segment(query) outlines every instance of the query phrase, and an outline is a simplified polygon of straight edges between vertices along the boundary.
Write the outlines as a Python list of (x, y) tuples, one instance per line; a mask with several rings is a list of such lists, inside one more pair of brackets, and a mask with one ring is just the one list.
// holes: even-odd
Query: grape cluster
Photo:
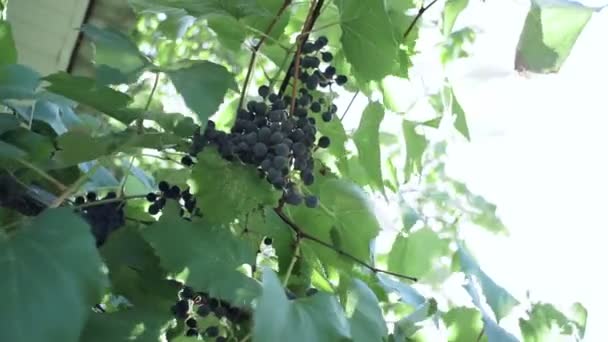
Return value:
[[(74, 199), (75, 206), (83, 206), (80, 210), (86, 221), (90, 224), (92, 232), (95, 237), (97, 247), (103, 245), (110, 233), (125, 224), (124, 205), (125, 201), (117, 201), (95, 203), (99, 201), (95, 192), (89, 192), (84, 196), (79, 196)], [(105, 197), (99, 200), (110, 200), (118, 198), (116, 192), (108, 192)]]
[(152, 203), (148, 208), (148, 213), (152, 215), (158, 214), (165, 206), (167, 200), (174, 200), (179, 202), (182, 206), (179, 214), (184, 218), (187, 211), (190, 216), (201, 214), (196, 205), (196, 200), (189, 191), (189, 189), (181, 190), (179, 186), (175, 185), (172, 185), (165, 181), (160, 181), (158, 185), (161, 194), (151, 192), (146, 195), (147, 200)]
[(221, 331), (220, 326), (212, 324), (206, 324), (206, 326), (199, 325), (199, 320), (212, 315), (219, 321), (225, 320), (226, 324), (234, 329), (236, 326), (249, 321), (251, 317), (250, 313), (239, 308), (232, 306), (226, 301), (211, 297), (207, 293), (194, 291), (191, 287), (184, 286), (180, 292), (178, 301), (172, 306), (171, 311), (178, 320), (183, 320), (187, 328), (186, 336), (197, 336), (201, 335), (208, 338), (215, 338), (215, 342), (222, 342), (227, 341), (227, 337), (221, 335)]
[(337, 106), (315, 91), (319, 87), (326, 87), (334, 84), (343, 85), (347, 80), (344, 75), (336, 75), (336, 68), (328, 64), (321, 72), (321, 65), (333, 61), (333, 56), (329, 51), (322, 51), (327, 44), (327, 38), (322, 36), (315, 41), (303, 43), (299, 77), (300, 83), (293, 110), (291, 112), (292, 96), (273, 93), (269, 86), (263, 85), (257, 89), (261, 99), (248, 101), (246, 108), (239, 108), (235, 122), (229, 133), (218, 130), (214, 122), (209, 120), (204, 131), (196, 130), (193, 136), (189, 156), (183, 157), (182, 164), (193, 165), (192, 157), (209, 145), (217, 147), (219, 154), (227, 160), (238, 161), (255, 166), (263, 177), (278, 190), (283, 192), (282, 202), (292, 205), (304, 203), (307, 207), (314, 208), (318, 206), (318, 198), (313, 195), (303, 196), (298, 187), (298, 180), (293, 176), (298, 174), (299, 182), (307, 186), (313, 184), (315, 162), (311, 153), (317, 148), (327, 148), (330, 144), (330, 138), (326, 136), (317, 137), (316, 119), (312, 113), (318, 113), (323, 121), (330, 122), (337, 111)]

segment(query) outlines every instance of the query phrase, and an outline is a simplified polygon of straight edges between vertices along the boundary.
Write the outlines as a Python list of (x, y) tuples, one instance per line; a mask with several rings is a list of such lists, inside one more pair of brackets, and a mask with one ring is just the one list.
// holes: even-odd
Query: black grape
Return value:
[(209, 315), (211, 313), (211, 309), (206, 305), (200, 305), (197, 310), (197, 314), (201, 317), (205, 317)]
[(81, 205), (85, 203), (85, 198), (83, 196), (80, 196), (76, 197), (74, 201), (75, 205)]
[(285, 202), (286, 203), (292, 205), (298, 205), (302, 202), (302, 198), (301, 195), (294, 191), (291, 190), (286, 192), (283, 198)]
[(316, 50), (318, 50), (326, 46), (328, 42), (328, 38), (324, 36), (321, 36), (317, 38), (317, 39), (314, 43)]
[(169, 186), (168, 182), (164, 181), (160, 181), (162, 182), (159, 182), (158, 187), (160, 191), (165, 192), (169, 190)]
[(261, 97), (265, 98), (269, 95), (270, 91), (270, 88), (268, 86), (264, 85), (263, 85), (258, 88), (258, 93)]
[(326, 136), (321, 136), (323, 137), (320, 137), (318, 142), (318, 146), (322, 148), (327, 148), (330, 144), (330, 138)]
[(273, 240), (271, 240), (273, 239), (269, 237), (265, 237), (263, 241), (264, 244), (268, 246), (272, 245)]
[(94, 192), (89, 192), (86, 194), (86, 198), (88, 202), (92, 202), (96, 200), (97, 198), (97, 194)]
[(284, 138), (282, 133), (280, 132), (274, 132), (270, 137), (270, 143), (275, 144), (277, 144), (281, 142)]
[(303, 172), (302, 170), (301, 176), (302, 180), (305, 185), (312, 185), (312, 184), (314, 181), (314, 176), (311, 171), (305, 170)]
[(183, 165), (188, 166), (192, 166), (194, 163), (191, 157), (187, 155), (183, 157), (182, 156), (181, 162)]
[(310, 106), (311, 111), (317, 113), (321, 111), (321, 104), (318, 102), (312, 102)]
[(310, 195), (312, 196), (307, 196), (305, 199), (305, 203), (308, 208), (316, 208), (318, 205), (318, 198), (315, 196), (314, 196)]
[(198, 331), (196, 329), (192, 328), (191, 328), (187, 330), (186, 335), (186, 336), (191, 337), (198, 336)]
[(264, 144), (259, 142), (254, 145), (253, 150), (255, 156), (260, 158), (265, 156), (267, 154), (268, 150), (267, 146)]
[(160, 209), (159, 208), (156, 204), (151, 204), (148, 208), (148, 213), (152, 215), (154, 215), (158, 214)]
[(347, 81), (347, 77), (344, 75), (338, 75), (336, 78), (336, 82), (338, 85), (342, 85), (346, 83)]
[(192, 318), (187, 319), (186, 321), (186, 325), (191, 328), (196, 328), (197, 326), (197, 321), (196, 319), (191, 317)]
[(275, 145), (274, 148), (275, 154), (279, 156), (285, 156), (285, 157), (289, 155), (289, 148), (286, 144), (282, 143), (281, 144)]
[(218, 336), (219, 332), (219, 328), (216, 326), (209, 326), (205, 331), (205, 335), (209, 337), (214, 337)]
[(333, 116), (331, 112), (324, 112), (322, 115), (322, 117), (323, 121), (328, 122), (330, 122), (331, 121)]
[(331, 62), (333, 58), (333, 55), (329, 52), (322, 52), (321, 57), (322, 55), (322, 60), (325, 62)]

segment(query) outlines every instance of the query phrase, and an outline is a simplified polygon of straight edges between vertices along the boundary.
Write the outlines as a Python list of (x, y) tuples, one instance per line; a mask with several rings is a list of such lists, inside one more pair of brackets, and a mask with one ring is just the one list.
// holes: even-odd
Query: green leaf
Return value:
[(7, 99), (25, 99), (34, 97), (35, 92), (40, 82), (40, 75), (32, 69), (26, 66), (18, 64), (0, 65), (0, 100)]
[(572, 306), (570, 316), (577, 316), (571, 318), (562, 312), (556, 309), (552, 304), (544, 303), (534, 303), (531, 309), (527, 311), (528, 319), (519, 318), (519, 324), (523, 337), (523, 342), (547, 342), (561, 340), (566, 336), (576, 337), (581, 340), (584, 336), (586, 320), (586, 310), (578, 303)]
[(388, 256), (388, 269), (393, 272), (404, 274), (418, 278), (423, 277), (437, 268), (438, 259), (442, 257), (450, 254), (449, 245), (449, 240), (441, 239), (438, 234), (429, 228), (422, 228), (410, 234), (406, 237), (402, 236), (397, 237)]
[(592, 16), (594, 9), (586, 7), (578, 3), (572, 2), (564, 2), (557, 4), (549, 4), (540, 6), (533, 2), (525, 21), (518, 44), (515, 59), (515, 69), (521, 71), (529, 71), (539, 73), (555, 73), (559, 70), (569, 54), (580, 34)]
[(129, 124), (140, 115), (136, 110), (126, 108), (132, 99), (127, 95), (123, 93), (106, 86), (101, 86), (93, 79), (80, 76), (73, 76), (64, 72), (59, 72), (43, 78), (51, 84), (46, 87), (47, 90), (63, 96), (80, 103), (91, 107), (116, 119), (125, 124)]
[(380, 125), (384, 117), (384, 107), (378, 102), (373, 102), (368, 105), (362, 114), (358, 129), (354, 133), (353, 139), (357, 147), (359, 154), (359, 158), (370, 179), (370, 185), (375, 189), (384, 193), (383, 176), (382, 178), (380, 143), (379, 135)]
[[(365, 261), (370, 260), (370, 243), (380, 230), (380, 226), (374, 212), (373, 206), (362, 189), (354, 184), (346, 181), (317, 175), (315, 184), (309, 189), (318, 196), (321, 207), (313, 209), (300, 206), (288, 208), (291, 215), (297, 224), (307, 233), (333, 246), (335, 240), (339, 240), (341, 245), (335, 247)], [(352, 267), (351, 260), (341, 258), (339, 254), (327, 248), (311, 242), (306, 243), (317, 252), (322, 261), (338, 267)]]
[(482, 314), (477, 310), (472, 308), (462, 307), (456, 307), (451, 309), (442, 316), (444, 322), (447, 328), (448, 341), (453, 342), (463, 342), (476, 341), (483, 328)]
[(351, 65), (357, 78), (365, 81), (380, 80), (391, 72), (397, 60), (398, 43), (394, 36), (390, 18), (386, 10), (384, 0), (337, 0), (337, 5), (340, 11), (340, 25), (342, 30), (341, 43), (346, 58)]
[(254, 314), (253, 340), (255, 341), (332, 342), (350, 339), (350, 328), (340, 305), (334, 296), (321, 292), (309, 297), (296, 300), (289, 301), (281, 284), (275, 273), (269, 269), (263, 269), (263, 290), (262, 295), (259, 299)]
[(402, 126), (404, 136), (406, 145), (406, 150), (405, 175), (405, 179), (409, 180), (411, 175), (416, 172), (420, 172), (422, 167), (422, 157), (428, 145), (428, 142), (425, 136), (420, 134), (416, 130), (417, 124), (408, 120), (404, 120)]
[(83, 342), (133, 341), (143, 342), (156, 341), (160, 341), (162, 334), (166, 329), (172, 319), (170, 311), (162, 312), (158, 308), (134, 307), (122, 311), (111, 313), (94, 313), (89, 320), (80, 339)]
[(218, 40), (222, 46), (232, 51), (236, 52), (240, 51), (242, 45), (247, 36), (247, 29), (235, 18), (231, 16), (221, 15), (217, 15), (209, 17), (207, 20), (209, 27), (217, 34)]
[(21, 126), (20, 125), (19, 120), (14, 116), (12, 115), (0, 114), (0, 135), (8, 131), (10, 131), (16, 129)]
[(450, 89), (452, 95), (451, 98), (452, 99), (451, 103), (451, 107), (452, 113), (454, 113), (456, 117), (454, 123), (455, 127), (467, 140), (471, 141), (468, 125), (466, 120), (466, 116), (460, 104), (456, 98), (454, 92)]
[(507, 316), (514, 307), (519, 304), (519, 301), (512, 296), (507, 290), (497, 284), (484, 272), (462, 244), (460, 244), (457, 252), (459, 257), (462, 271), (466, 274), (475, 276), (479, 282), (483, 293), (488, 304), (494, 313), (496, 318), (498, 321)]
[(19, 148), (13, 145), (0, 140), (0, 160), (5, 159), (18, 159), (23, 158), (27, 156), (27, 153)]
[(267, 236), (272, 238), (272, 245), (278, 258), (279, 266), (279, 274), (284, 274), (288, 268), (293, 256), (295, 238), (290, 228), (279, 217), (272, 208), (265, 208), (256, 211), (247, 218), (247, 226), (253, 233), (249, 235), (254, 248), (258, 248), (262, 238)]
[(444, 7), (443, 16), (443, 35), (447, 37), (452, 31), (457, 18), (462, 11), (468, 6), (468, 0), (447, 0)]
[(138, 47), (128, 36), (123, 33), (113, 29), (103, 29), (88, 24), (84, 24), (81, 30), (85, 36), (94, 42), (95, 46), (95, 62), (98, 66), (104, 65), (120, 72), (125, 75), (129, 75), (132, 81), (144, 68), (150, 64), (146, 58), (140, 53)]
[(17, 63), (17, 51), (15, 46), (15, 42), (12, 35), (12, 30), (10, 25), (7, 21), (0, 20), (0, 51), (2, 51), (2, 54), (0, 54), (0, 65), (11, 64)]
[(274, 190), (270, 184), (258, 175), (257, 171), (252, 167), (236, 163), (232, 163), (223, 159), (212, 149), (207, 149), (197, 156), (198, 160), (192, 172), (193, 189), (198, 202), (204, 213), (206, 219), (214, 223), (228, 223), (241, 215), (249, 212), (261, 205), (276, 206), (281, 193)]
[(224, 66), (206, 61), (192, 61), (188, 66), (175, 70), (167, 71), (178, 93), (180, 93), (186, 104), (193, 112), (197, 114), (204, 129), (206, 125), (208, 118), (214, 114), (222, 103), (228, 89), (238, 90), (233, 74), (228, 71)]
[(388, 334), (387, 327), (377, 298), (371, 289), (362, 281), (358, 279), (354, 279), (351, 284), (347, 296), (347, 301), (345, 306), (351, 329), (352, 339), (356, 342), (361, 342), (384, 341)]
[(255, 261), (255, 252), (246, 241), (238, 239), (225, 228), (210, 226), (202, 222), (195, 223), (184, 220), (177, 213), (177, 206), (172, 203), (168, 203), (159, 222), (145, 228), (142, 232), (143, 237), (153, 248), (160, 259), (162, 267), (168, 272), (172, 278), (182, 281), (200, 291), (206, 291), (211, 295), (237, 303), (247, 304), (259, 291), (258, 284), (252, 279), (240, 272), (236, 269), (244, 264), (252, 265)]
[[(0, 280), (0, 317), (0, 341), (43, 341), (54, 342), (77, 341), (93, 306), (101, 300), (101, 295), (107, 281), (102, 269), (103, 265), (96, 249), (94, 240), (88, 225), (68, 208), (48, 209), (21, 227), (12, 236), (0, 235), (0, 270), (3, 275)], [(56, 313), (60, 307), (61, 315)], [(34, 329), (31, 322), (36, 322)]]

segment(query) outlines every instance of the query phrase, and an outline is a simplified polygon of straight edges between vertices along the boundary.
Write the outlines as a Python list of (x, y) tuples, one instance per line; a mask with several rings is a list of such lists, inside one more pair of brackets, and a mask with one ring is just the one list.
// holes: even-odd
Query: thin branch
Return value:
[(483, 327), (480, 332), (476, 340), (478, 342), (480, 342), (483, 336), (485, 327)]
[[(154, 82), (150, 93), (147, 100), (146, 104), (144, 108), (144, 112), (148, 111), (152, 101), (153, 96), (157, 88), (159, 82), (160, 72), (156, 72)], [(144, 133), (143, 132), (143, 121), (144, 121), (143, 117), (141, 117), (137, 119), (137, 128), (138, 134)]]
[(299, 257), (300, 249), (301, 237), (298, 235), (296, 235), (296, 244), (293, 256), (286, 272), (283, 282), (283, 287), (287, 287), (289, 279), (293, 271), (295, 264)]
[(422, 4), (413, 20), (407, 28), (403, 36), (403, 40), (405, 40), (411, 32), (417, 22), (426, 11), (438, 1), (439, 0), (433, 0), (426, 6), (423, 5), (425, 4)]
[[(301, 32), (304, 34), (299, 36), (301, 42), (295, 41), (299, 44), (298, 49), (301, 49), (301, 46), (308, 40), (309, 34), (320, 14), (325, 0), (318, 0), (312, 12), (312, 15), (306, 23)], [(297, 53), (292, 60), (290, 65), (283, 80), (278, 93), (279, 97), (283, 95), (289, 83), (296, 61)]]
[(394, 276), (400, 278), (416, 282), (417, 278), (397, 273), (380, 269), (370, 265), (364, 261), (340, 249), (335, 246), (305, 232), (283, 212), (281, 205), (273, 210), (281, 219), (285, 223), (294, 231), (299, 238), (303, 239), (307, 239), (334, 251), (335, 252), (349, 259), (375, 273), (382, 273)]
[(30, 169), (42, 177), (47, 180), (55, 186), (62, 192), (66, 190), (67, 186), (63, 184), (43, 170), (25, 160), (18, 158), (20, 159), (16, 159), (16, 161), (22, 164), (26, 167)]
[(358, 95), (360, 91), (361, 90), (357, 90), (353, 96), (346, 109), (340, 118), (340, 121), (342, 121), (348, 112), (354, 102), (354, 101)]
[(292, 0), (285, 0), (268, 26), (264, 32), (255, 46), (253, 46), (251, 55), (247, 71), (241, 92), (239, 102), (238, 108), (242, 108), (245, 96), (251, 76), (254, 67), (257, 54), (262, 45), (265, 41), (267, 37), (270, 33), (278, 20), (281, 16), (287, 7), (291, 4)]
[(52, 202), (49, 208), (56, 208), (60, 206), (70, 195), (80, 188), (80, 186), (88, 180), (90, 176), (94, 174), (101, 165), (102, 164), (98, 163), (90, 169), (84, 174), (80, 177), (69, 187), (58, 197)]

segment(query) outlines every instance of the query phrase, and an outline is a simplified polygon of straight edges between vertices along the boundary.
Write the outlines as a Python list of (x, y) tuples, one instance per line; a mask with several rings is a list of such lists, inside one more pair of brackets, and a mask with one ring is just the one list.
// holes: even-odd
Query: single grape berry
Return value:
[(92, 202), (96, 200), (97, 198), (97, 194), (94, 192), (89, 192), (86, 194), (86, 198), (88, 202)]
[(268, 150), (267, 146), (264, 144), (259, 142), (255, 144), (253, 148), (254, 155), (259, 158), (260, 158), (264, 157), (267, 154)]
[(218, 299), (214, 298), (211, 298), (209, 301), (209, 307), (213, 310), (215, 310), (219, 305), (220, 304)]
[(304, 117), (308, 115), (306, 108), (302, 107), (299, 107), (294, 110), (294, 116), (299, 117)]
[(177, 312), (183, 313), (187, 313), (188, 309), (189, 309), (189, 305), (187, 300), (180, 300), (175, 304), (175, 308)]
[(158, 214), (160, 210), (158, 206), (155, 204), (151, 204), (148, 208), (148, 212), (150, 215), (154, 215)]
[(197, 314), (201, 317), (205, 317), (209, 315), (211, 311), (211, 309), (206, 305), (200, 305), (197, 310)]
[(166, 193), (166, 195), (168, 198), (177, 199), (180, 197), (181, 190), (177, 185), (173, 185)]
[(169, 186), (168, 182), (164, 181), (160, 181), (162, 182), (159, 182), (158, 187), (160, 191), (165, 192), (169, 190)]
[(107, 193), (104, 199), (112, 199), (117, 198), (117, 193), (112, 191)]
[(331, 121), (333, 116), (331, 112), (324, 112), (322, 115), (322, 117), (323, 121), (328, 122), (330, 122)]
[(301, 176), (303, 183), (308, 186), (308, 185), (312, 185), (313, 182), (314, 184), (314, 176), (312, 172), (308, 170), (304, 170), (303, 172), (302, 170)]
[(284, 114), (283, 110), (274, 110), (270, 112), (269, 112), (268, 116), (270, 121), (275, 122), (279, 122), (283, 120)]
[(286, 157), (282, 156), (276, 156), (273, 160), (273, 164), (274, 168), (279, 169), (279, 170), (287, 166), (288, 162), (288, 160)]
[(330, 138), (326, 136), (323, 136), (319, 138), (318, 142), (318, 146), (322, 148), (327, 148), (330, 144)]
[(287, 191), (283, 199), (284, 199), (285, 203), (292, 205), (298, 205), (302, 202), (302, 198), (300, 194), (295, 191), (291, 190), (289, 191)]
[(187, 319), (185, 323), (190, 328), (196, 328), (197, 326), (197, 320), (195, 318), (191, 317), (192, 318)]
[(315, 48), (318, 50), (322, 48), (327, 45), (328, 41), (328, 38), (325, 36), (322, 36), (318, 37), (314, 44)]
[(181, 162), (183, 165), (188, 166), (192, 166), (194, 163), (191, 157), (187, 155), (183, 157), (182, 156)]
[(270, 91), (270, 89), (267, 85), (263, 85), (258, 88), (258, 93), (261, 97), (265, 98), (269, 95)]
[(328, 52), (322, 52), (321, 57), (322, 55), (322, 60), (325, 62), (331, 62), (333, 60), (333, 56), (332, 53)]
[(312, 102), (310, 106), (311, 111), (317, 113), (321, 111), (321, 104), (318, 102)]
[(334, 78), (333, 77), (336, 73), (336, 68), (332, 66), (328, 66), (323, 73), (324, 77), (328, 79)]
[(338, 75), (336, 78), (336, 83), (341, 86), (347, 82), (347, 77), (344, 75)]
[(305, 203), (308, 208), (316, 208), (318, 205), (318, 198), (315, 196), (314, 196), (310, 195), (312, 196), (307, 196), (305, 199)]
[(185, 286), (182, 290), (181, 293), (181, 297), (184, 299), (193, 299), (197, 295), (195, 291), (190, 287), (189, 286)]
[(264, 244), (268, 246), (272, 245), (273, 240), (271, 240), (273, 239), (269, 237), (265, 237), (263, 241)]
[(306, 290), (305, 295), (307, 296), (311, 296), (319, 292), (318, 291), (318, 290), (314, 288), (310, 288)]
[(315, 46), (314, 44), (310, 42), (306, 42), (302, 47), (301, 52), (304, 54), (309, 54), (315, 51)]
[(205, 331), (205, 335), (209, 337), (215, 337), (219, 335), (219, 327), (215, 326), (209, 326)]
[(258, 115), (263, 115), (267, 112), (268, 108), (267, 104), (263, 102), (256, 102), (253, 107), (253, 112), (254, 112)]
[(191, 328), (187, 330), (186, 335), (186, 336), (191, 337), (198, 336), (198, 331), (196, 329), (192, 328)]
[(268, 100), (272, 103), (273, 103), (279, 99), (279, 96), (276, 94), (273, 93), (268, 96)]
[(75, 205), (81, 205), (85, 203), (85, 198), (83, 196), (80, 196), (76, 197), (74, 201)]
[(285, 157), (289, 155), (289, 147), (284, 143), (279, 144), (274, 146), (274, 151), (276, 155), (281, 156), (285, 156)]
[(282, 133), (277, 131), (277, 132), (272, 133), (272, 134), (270, 137), (270, 143), (273, 144), (277, 144), (281, 142), (284, 138), (283, 134)]

